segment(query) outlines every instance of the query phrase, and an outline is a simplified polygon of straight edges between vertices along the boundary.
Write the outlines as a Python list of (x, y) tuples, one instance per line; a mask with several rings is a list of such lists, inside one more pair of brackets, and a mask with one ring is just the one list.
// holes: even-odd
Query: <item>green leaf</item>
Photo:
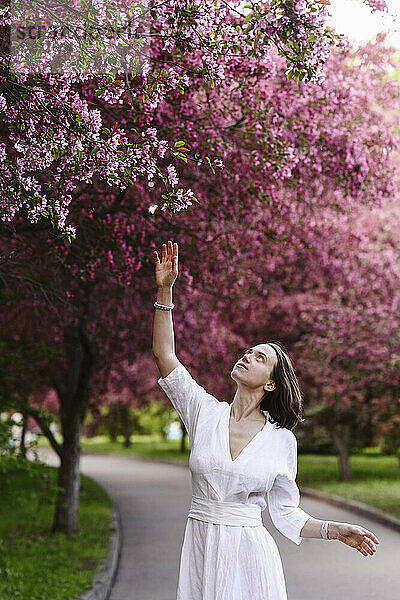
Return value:
[(175, 148), (179, 148), (185, 145), (185, 142), (181, 140), (180, 140), (176, 142), (175, 142), (174, 146)]
[(249, 13), (245, 18), (243, 22), (243, 24), (246, 24), (250, 22), (254, 16), (254, 13)]

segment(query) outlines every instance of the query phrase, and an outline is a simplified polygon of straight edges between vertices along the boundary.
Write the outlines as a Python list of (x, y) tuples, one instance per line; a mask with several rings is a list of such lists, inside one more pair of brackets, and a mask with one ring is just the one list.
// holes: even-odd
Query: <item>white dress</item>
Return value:
[[(229, 434), (230, 404), (219, 401), (203, 389), (181, 363), (167, 377), (158, 379), (158, 383), (165, 392), (183, 421), (188, 433), (191, 451), (189, 461), (192, 483), (192, 496), (203, 502), (209, 501), (224, 508), (224, 503), (234, 504), (242, 511), (262, 511), (268, 506), (272, 521), (280, 532), (296, 544), (301, 544), (300, 530), (310, 516), (299, 507), (300, 494), (295, 481), (297, 470), (297, 441), (293, 433), (285, 428), (279, 429), (268, 421), (233, 462), (229, 447)], [(288, 600), (280, 555), (274, 539), (261, 522), (261, 526), (236, 526), (204, 521), (188, 516), (181, 553), (177, 600)]]

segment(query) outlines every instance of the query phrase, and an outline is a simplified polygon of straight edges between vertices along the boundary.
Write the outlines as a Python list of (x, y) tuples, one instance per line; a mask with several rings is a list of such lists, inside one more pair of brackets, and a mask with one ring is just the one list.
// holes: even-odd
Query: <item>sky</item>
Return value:
[(331, 0), (331, 6), (327, 8), (332, 16), (328, 23), (339, 33), (343, 33), (356, 45), (367, 41), (373, 38), (380, 31), (389, 30), (390, 36), (388, 39), (392, 44), (400, 48), (400, 4), (399, 0), (386, 0), (389, 9), (389, 13), (373, 12), (360, 0)]

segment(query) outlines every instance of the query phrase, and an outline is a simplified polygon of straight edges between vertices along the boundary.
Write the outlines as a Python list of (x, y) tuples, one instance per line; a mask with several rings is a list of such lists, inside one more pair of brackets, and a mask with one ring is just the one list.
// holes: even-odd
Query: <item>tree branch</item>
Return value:
[(50, 429), (47, 419), (43, 416), (39, 410), (32, 407), (27, 404), (23, 403), (19, 403), (22, 411), (36, 420), (42, 431), (49, 441), (53, 449), (61, 460), (62, 456), (62, 446), (58, 443)]

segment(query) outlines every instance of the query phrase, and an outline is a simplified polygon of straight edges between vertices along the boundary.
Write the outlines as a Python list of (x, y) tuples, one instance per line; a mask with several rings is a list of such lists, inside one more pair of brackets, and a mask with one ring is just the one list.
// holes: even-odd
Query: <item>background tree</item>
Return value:
[[(351, 211), (361, 204), (377, 205), (393, 193), (391, 153), (399, 141), (393, 130), (398, 115), (390, 112), (398, 98), (398, 84), (386, 81), (385, 72), (391, 53), (378, 44), (366, 48), (363, 67), (354, 65), (355, 56), (349, 52), (331, 57), (323, 85), (288, 83), (285, 63), (277, 56), (272, 78), (265, 80), (255, 72), (251, 99), (244, 83), (255, 63), (227, 65), (225, 90), (213, 91), (213, 103), (218, 109), (214, 118), (207, 95), (200, 87), (185, 98), (177, 94), (152, 112), (163, 133), (188, 131), (201, 151), (218, 146), (228, 168), (218, 179), (218, 185), (211, 186), (205, 163), (197, 165), (196, 178), (207, 202), (197, 207), (195, 222), (190, 211), (182, 211), (172, 219), (159, 207), (149, 206), (152, 200), (147, 186), (139, 184), (122, 192), (86, 185), (69, 208), (69, 217), (79, 233), (72, 244), (55, 232), (21, 222), (1, 228), (2, 296), (6, 336), (15, 343), (37, 345), (46, 349), (41, 370), (31, 363), (30, 390), (24, 391), (20, 371), (12, 371), (16, 397), (28, 399), (31, 414), (47, 428), (50, 441), (60, 457), (59, 489), (54, 529), (70, 532), (78, 527), (80, 433), (89, 404), (110, 390), (110, 370), (120, 371), (120, 384), (124, 384), (123, 364), (132, 364), (150, 348), (154, 293), (152, 251), (168, 238), (180, 243), (183, 269), (176, 289), (181, 310), (175, 311), (175, 329), (181, 341), (181, 357), (197, 375), (207, 366), (210, 392), (227, 399), (233, 390), (222, 388), (221, 373), (229, 374), (234, 356), (251, 340), (273, 336), (293, 345), (309, 330), (306, 321), (298, 321), (299, 307), (313, 306), (324, 282), (334, 294), (329, 248), (334, 247), (336, 230), (332, 225), (341, 210)], [(43, 401), (49, 389), (55, 389), (63, 441), (54, 440), (43, 412)], [(318, 253), (321, 236), (332, 236), (332, 245)], [(241, 120), (247, 105), (254, 111)], [(266, 105), (275, 107), (264, 119)], [(231, 88), (235, 81), (240, 84), (236, 92)], [(320, 259), (327, 270), (321, 275)]]

